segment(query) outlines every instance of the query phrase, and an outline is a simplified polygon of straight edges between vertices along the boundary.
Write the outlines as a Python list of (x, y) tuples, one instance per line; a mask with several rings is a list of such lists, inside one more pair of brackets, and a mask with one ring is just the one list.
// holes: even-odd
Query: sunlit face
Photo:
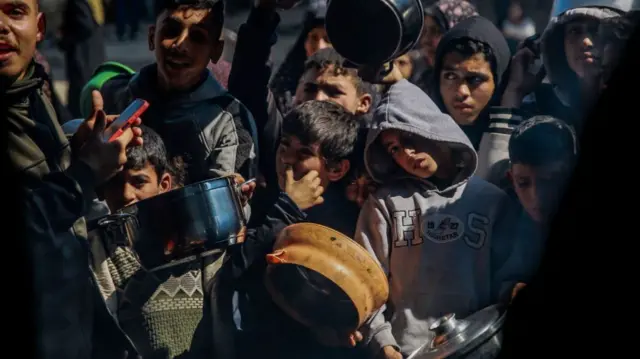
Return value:
[(112, 212), (116, 211), (124, 207), (169, 191), (172, 187), (172, 179), (169, 173), (165, 173), (159, 177), (151, 164), (148, 162), (142, 169), (136, 170), (130, 169), (122, 171), (107, 183), (103, 191), (104, 199)]
[(413, 62), (409, 54), (405, 54), (405, 55), (399, 57), (394, 60), (394, 66), (397, 66), (400, 71), (402, 74), (403, 78), (407, 79), (412, 76), (411, 75), (413, 71)]
[(432, 67), (435, 62), (435, 56), (437, 47), (443, 35), (443, 30), (431, 16), (425, 16), (425, 20), (421, 35), (419, 41), (420, 50), (422, 55), (426, 60), (428, 65)]
[(33, 59), (37, 43), (42, 40), (45, 29), (45, 22), (44, 15), (38, 12), (37, 0), (0, 0), (0, 80), (9, 83), (22, 78), (29, 64)]
[(303, 75), (296, 90), (296, 95), (294, 101), (295, 105), (311, 100), (330, 101), (342, 106), (348, 111), (355, 114), (362, 114), (367, 113), (370, 107), (372, 99), (370, 94), (359, 94), (356, 85), (356, 81), (351, 74), (346, 73), (337, 75), (334, 70), (333, 66), (329, 66), (322, 69), (309, 69)]
[(330, 42), (326, 31), (324, 27), (316, 27), (311, 30), (307, 35), (304, 45), (305, 50), (307, 57), (311, 56), (316, 52), (320, 50), (325, 48), (332, 47)]
[(546, 166), (543, 168), (536, 168), (532, 166), (518, 163), (513, 164), (509, 173), (515, 191), (521, 204), (530, 217), (537, 222), (545, 222), (553, 215), (561, 198), (563, 185), (571, 173), (565, 163), (557, 162)]
[(223, 50), (224, 42), (211, 34), (221, 31), (216, 29), (211, 18), (213, 14), (208, 10), (201, 10), (181, 7), (172, 12), (166, 11), (158, 17), (156, 23), (149, 28), (149, 49), (155, 52), (156, 61), (158, 65), (158, 82), (166, 90), (187, 90), (197, 85), (203, 79), (203, 73), (210, 61), (217, 62)]
[(454, 51), (445, 55), (440, 76), (440, 93), (448, 114), (460, 125), (471, 125), (489, 103), (494, 93), (496, 86), (490, 63), (482, 52), (466, 58), (459, 53)]
[(286, 171), (289, 166), (292, 170), (296, 181), (300, 180), (311, 171), (317, 171), (323, 187), (326, 188), (329, 182), (329, 177), (327, 169), (327, 162), (321, 154), (320, 149), (318, 144), (304, 145), (296, 136), (283, 134), (278, 147), (276, 155), (276, 169), (279, 186), (283, 191), (286, 187)]
[(566, 24), (564, 28), (564, 48), (567, 62), (571, 70), (573, 70), (579, 78), (583, 78), (588, 72), (587, 66), (591, 66), (595, 64), (596, 60), (593, 53), (594, 45), (594, 36), (598, 31), (598, 22), (594, 20), (578, 20)]
[(412, 134), (397, 130), (385, 130), (380, 135), (380, 142), (389, 155), (391, 156), (398, 166), (411, 175), (423, 179), (430, 178), (438, 173), (442, 173), (447, 164), (451, 163), (450, 159), (451, 157), (450, 152), (446, 146), (439, 145), (433, 141), (429, 141)]

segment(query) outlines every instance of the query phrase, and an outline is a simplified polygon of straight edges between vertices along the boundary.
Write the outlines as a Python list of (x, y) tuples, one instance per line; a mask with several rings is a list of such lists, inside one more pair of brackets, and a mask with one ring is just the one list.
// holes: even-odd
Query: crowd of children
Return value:
[[(226, 90), (207, 69), (221, 57), (224, 8), (222, 0), (155, 0), (155, 22), (149, 30), (149, 49), (157, 60), (136, 73), (125, 71), (101, 82), (92, 81), (83, 94), (85, 119), (72, 128), (67, 139), (45, 89), (46, 72), (34, 59), (35, 44), (42, 39), (45, 23), (36, 0), (0, 0), (0, 83), (6, 120), (9, 124), (9, 154), (26, 198), (27, 240), (34, 263), (38, 333), (37, 347), (40, 358), (360, 358), (404, 358), (433, 338), (429, 328), (438, 317), (451, 313), (463, 318), (497, 302), (507, 304), (536, 271), (544, 249), (546, 233), (578, 155), (582, 116), (605, 86), (637, 21), (637, 12), (599, 6), (574, 7), (553, 18), (542, 35), (527, 39), (512, 52), (502, 32), (465, 0), (441, 0), (426, 9), (424, 30), (414, 55), (404, 57), (386, 78), (368, 82), (331, 45), (323, 26), (324, 6), (314, 6), (302, 36), (271, 83), (270, 51), (277, 38), (279, 10), (285, 11), (298, 1), (256, 0), (246, 23), (241, 25)], [(286, 225), (309, 221), (338, 230), (365, 248), (387, 273), (390, 290), (388, 301), (356, 332), (345, 335), (343, 347), (328, 346), (330, 339), (290, 318), (273, 303), (262, 281), (276, 236)], [(251, 217), (238, 244), (205, 253), (201, 257), (156, 269), (142, 267), (133, 251), (125, 247), (106, 252), (89, 218), (97, 202), (112, 212), (171, 190), (223, 176), (235, 176), (239, 182), (256, 177), (258, 182), (241, 188)], [(100, 134), (119, 112), (137, 97), (150, 102), (149, 110), (114, 142), (102, 142)], [(291, 286), (322, 283), (315, 273), (303, 270), (291, 279)], [(537, 60), (544, 62), (541, 70), (532, 71)]]

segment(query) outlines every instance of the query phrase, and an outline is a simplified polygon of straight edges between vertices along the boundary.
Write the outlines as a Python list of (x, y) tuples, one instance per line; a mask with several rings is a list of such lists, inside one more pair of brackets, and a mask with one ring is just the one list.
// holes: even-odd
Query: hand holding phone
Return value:
[(118, 118), (109, 125), (104, 131), (103, 138), (105, 142), (111, 142), (117, 139), (125, 131), (131, 126), (131, 124), (145, 112), (150, 105), (147, 101), (140, 99), (136, 99), (120, 114)]

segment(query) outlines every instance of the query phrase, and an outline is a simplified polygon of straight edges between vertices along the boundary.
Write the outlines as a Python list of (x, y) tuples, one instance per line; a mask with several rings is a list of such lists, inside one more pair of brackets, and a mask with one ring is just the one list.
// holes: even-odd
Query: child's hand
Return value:
[(392, 346), (386, 346), (384, 347), (383, 347), (378, 356), (379, 359), (403, 359), (403, 355)]
[[(241, 198), (243, 206), (247, 204), (250, 199), (251, 199), (256, 188), (256, 181), (255, 181), (248, 184), (243, 185), (241, 188), (242, 198)], [(238, 185), (239, 185), (245, 182), (245, 181), (244, 177), (239, 174), (234, 174), (234, 182)]]
[(517, 283), (514, 287), (511, 294), (511, 302), (514, 299), (519, 291), (526, 286), (526, 283), (525, 283), (519, 282), (521, 283)]
[(317, 171), (311, 171), (304, 176), (301, 180), (295, 182), (293, 170), (290, 166), (286, 171), (286, 177), (285, 192), (302, 211), (324, 202), (322, 195), (325, 189), (320, 185), (321, 181)]

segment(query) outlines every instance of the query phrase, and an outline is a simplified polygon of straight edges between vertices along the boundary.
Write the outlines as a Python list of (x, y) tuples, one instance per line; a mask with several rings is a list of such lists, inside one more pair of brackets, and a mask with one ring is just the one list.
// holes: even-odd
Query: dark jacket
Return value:
[[(72, 158), (70, 147), (55, 116), (55, 111), (42, 89), (45, 74), (43, 68), (34, 61), (24, 79), (13, 84), (2, 97), (6, 108), (6, 120), (9, 131), (8, 150), (11, 167), (22, 185), (20, 189), (25, 201), (24, 213), (26, 227), (25, 236), (32, 262), (33, 283), (35, 290), (35, 308), (38, 333), (36, 338), (38, 358), (82, 359), (91, 357), (92, 351), (94, 317), (106, 309), (104, 302), (96, 301), (96, 291), (94, 279), (89, 269), (86, 226), (83, 216), (89, 208), (95, 185), (94, 174), (87, 164)], [(102, 326), (107, 331), (108, 324)]]
[(218, 328), (213, 337), (216, 355), (221, 358), (238, 359), (250, 359), (264, 357), (284, 359), (313, 358), (357, 358), (358, 350), (329, 348), (321, 345), (315, 340), (307, 328), (292, 319), (275, 305), (265, 287), (263, 281), (267, 264), (265, 258), (267, 254), (272, 252), (273, 246), (280, 231), (290, 224), (302, 222), (305, 216), (285, 194), (281, 193), (260, 227), (250, 231), (245, 242), (229, 248), (227, 253), (229, 257), (220, 270), (218, 279), (210, 284), (212, 295), (208, 308), (214, 319), (214, 327)]
[(149, 109), (141, 116), (143, 123), (158, 132), (163, 139), (170, 154), (183, 156), (187, 166), (189, 184), (234, 173), (239, 173), (248, 179), (256, 176), (257, 156), (256, 145), (258, 141), (253, 116), (240, 102), (230, 95), (224, 89), (213, 77), (208, 70), (204, 69), (202, 83), (194, 90), (188, 93), (173, 93), (168, 98), (157, 92), (157, 66), (153, 64), (145, 67), (135, 75), (119, 75), (106, 82), (101, 90), (104, 100), (106, 113), (118, 114), (135, 98), (142, 98), (150, 103)]
[(265, 178), (267, 184), (277, 186), (277, 177), (275, 171), (275, 157), (280, 138), (283, 118), (281, 113), (276, 105), (275, 98), (268, 85), (272, 70), (272, 64), (269, 59), (272, 47), (277, 41), (276, 29), (280, 21), (280, 17), (275, 11), (258, 8), (252, 8), (246, 23), (242, 25), (239, 30), (228, 85), (229, 92), (246, 106), (253, 115), (259, 135), (260, 154), (259, 165), (260, 171)]

